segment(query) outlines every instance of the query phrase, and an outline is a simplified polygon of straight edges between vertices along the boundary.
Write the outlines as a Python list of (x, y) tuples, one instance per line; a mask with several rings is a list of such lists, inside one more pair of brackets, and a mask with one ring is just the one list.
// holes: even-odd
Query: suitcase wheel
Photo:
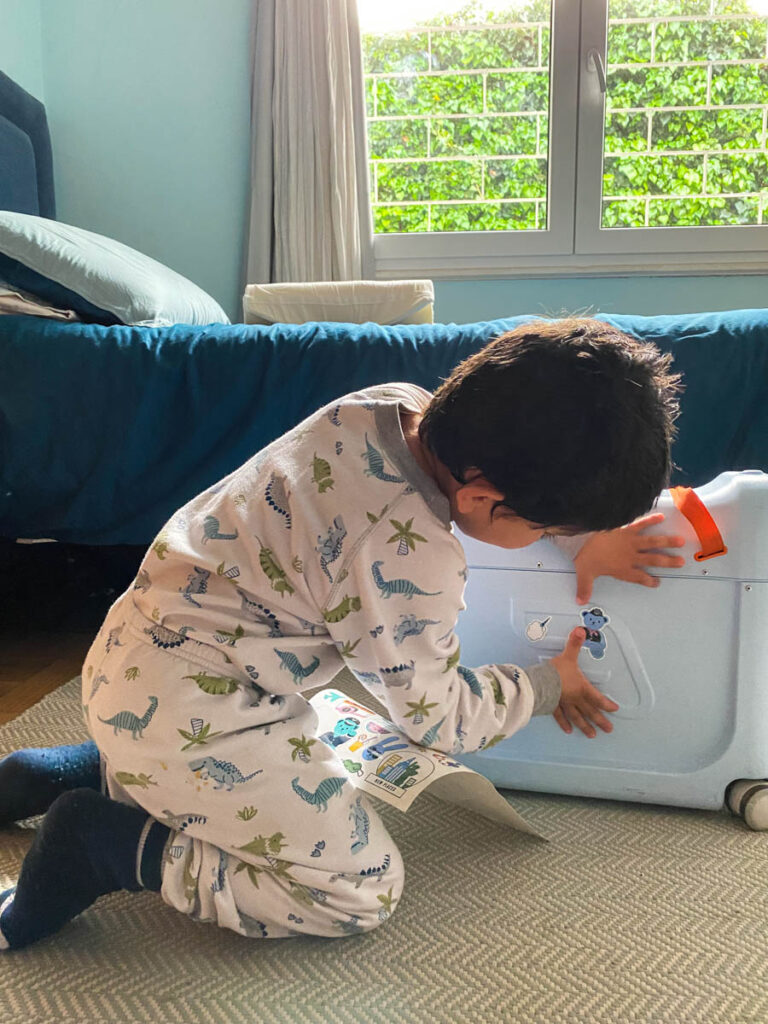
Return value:
[(742, 780), (734, 780), (728, 787), (725, 796), (726, 803), (732, 813), (743, 818), (748, 827), (756, 831), (768, 831), (768, 780)]

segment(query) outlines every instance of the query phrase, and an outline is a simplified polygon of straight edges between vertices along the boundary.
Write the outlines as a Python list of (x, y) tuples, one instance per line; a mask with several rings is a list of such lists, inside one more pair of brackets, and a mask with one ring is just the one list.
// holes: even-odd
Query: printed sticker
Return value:
[(546, 637), (548, 630), (548, 626), (551, 621), (552, 615), (540, 621), (536, 620), (529, 623), (526, 629), (526, 635), (530, 642), (538, 642)]
[(581, 612), (582, 624), (586, 631), (587, 636), (583, 646), (587, 649), (593, 659), (598, 660), (604, 658), (607, 647), (606, 638), (602, 631), (603, 627), (609, 623), (610, 619), (600, 607), (594, 607), (590, 610)]

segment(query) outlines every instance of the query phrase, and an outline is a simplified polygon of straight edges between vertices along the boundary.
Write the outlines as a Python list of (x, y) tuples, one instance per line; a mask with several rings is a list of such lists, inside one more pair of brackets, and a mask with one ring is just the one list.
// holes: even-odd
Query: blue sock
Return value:
[(161, 890), (162, 854), (171, 830), (141, 810), (113, 800), (91, 789), (76, 789), (60, 795), (50, 807), (23, 862), (17, 886), (0, 895), (0, 948), (19, 949), (53, 933), (93, 903), (99, 896), (122, 889), (137, 891), (142, 889)]
[(92, 740), (78, 745), (36, 749), (32, 748), (16, 751), (0, 761), (0, 827), (25, 818), (44, 813), (59, 795), (71, 789), (86, 787), (101, 790), (100, 757), (98, 749)]

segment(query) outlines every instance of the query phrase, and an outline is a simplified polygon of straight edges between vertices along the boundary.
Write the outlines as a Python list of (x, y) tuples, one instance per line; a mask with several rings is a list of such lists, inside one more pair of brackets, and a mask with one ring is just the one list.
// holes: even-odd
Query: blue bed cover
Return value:
[[(60, 323), (35, 317), (0, 316), (0, 537), (45, 537), (86, 544), (148, 544), (174, 510), (322, 405), (347, 392), (385, 381), (411, 381), (431, 390), (462, 360), (499, 334), (531, 316), (464, 325), (385, 326), (314, 323), (302, 325), (142, 328)], [(674, 482), (702, 484), (724, 469), (768, 468), (768, 309), (654, 317), (604, 316), (618, 327), (671, 351), (687, 385), (674, 455), (678, 467)]]

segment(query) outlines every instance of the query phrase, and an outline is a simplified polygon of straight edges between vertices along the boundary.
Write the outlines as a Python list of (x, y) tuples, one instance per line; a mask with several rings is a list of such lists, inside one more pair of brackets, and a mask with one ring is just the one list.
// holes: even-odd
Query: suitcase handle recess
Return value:
[(729, 548), (724, 544), (721, 534), (710, 513), (702, 501), (692, 488), (679, 486), (670, 489), (670, 493), (677, 508), (686, 517), (693, 527), (701, 545), (701, 550), (693, 554), (696, 561), (703, 561), (708, 559), (725, 555)]

